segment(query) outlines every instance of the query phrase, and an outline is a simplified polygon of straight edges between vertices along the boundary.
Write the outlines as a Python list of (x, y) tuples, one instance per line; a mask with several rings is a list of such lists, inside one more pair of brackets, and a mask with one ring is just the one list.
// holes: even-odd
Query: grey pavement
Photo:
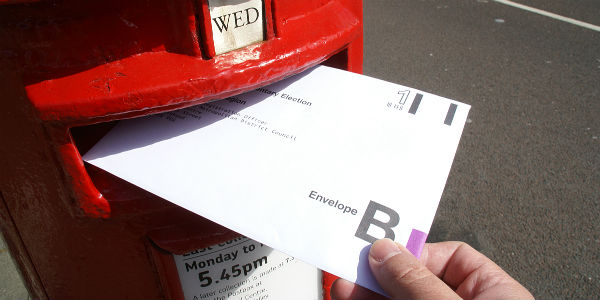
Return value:
[(0, 234), (0, 299), (29, 299), (28, 293), (25, 287), (10, 255), (4, 240)]
[[(428, 241), (461, 240), (468, 242), (491, 258), (522, 283), (539, 299), (587, 299), (600, 297), (600, 191), (600, 32), (595, 31), (487, 0), (457, 1), (430, 0), (410, 1), (366, 0), (365, 5), (365, 74), (389, 81), (417, 88), (467, 103), (472, 107), (450, 175)], [(522, 3), (600, 26), (600, 1), (515, 0)]]
[[(420, 0), (416, 1), (380, 0), (365, 0), (365, 74), (389, 81), (413, 87), (470, 104), (472, 108), (428, 241), (464, 240), (486, 254), (532, 291), (537, 298), (600, 298), (600, 227), (597, 219), (600, 213), (600, 32), (595, 31), (487, 0)], [(517, 2), (600, 26), (600, 0), (518, 0)], [(3, 244), (0, 251), (0, 299), (25, 298), (26, 294)]]

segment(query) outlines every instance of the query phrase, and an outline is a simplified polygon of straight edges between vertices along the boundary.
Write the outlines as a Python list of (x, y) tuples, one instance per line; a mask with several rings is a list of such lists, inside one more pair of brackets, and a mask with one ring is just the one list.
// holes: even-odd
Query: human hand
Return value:
[[(479, 252), (463, 242), (452, 242), (426, 243), (423, 248), (420, 259), (415, 258), (406, 248), (388, 239), (383, 239), (375, 242), (370, 249), (368, 260), (373, 275), (384, 291), (393, 299), (533, 299), (532, 294), (491, 260)], [(381, 295), (342, 279), (337, 279), (331, 289), (331, 295), (333, 299), (382, 299)]]

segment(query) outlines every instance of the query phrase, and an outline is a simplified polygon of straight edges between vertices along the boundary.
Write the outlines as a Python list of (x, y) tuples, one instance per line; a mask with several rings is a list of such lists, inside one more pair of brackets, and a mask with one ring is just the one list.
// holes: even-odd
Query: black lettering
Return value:
[(241, 11), (237, 11), (233, 13), (234, 17), (234, 20), (235, 28), (237, 28), (241, 27), (245, 25), (246, 24), (242, 22), (241, 25), (237, 22), (242, 20), (242, 17), (237, 15), (239, 14), (237, 13), (241, 14), (243, 12)]
[(186, 262), (185, 264), (186, 270), (186, 272), (190, 272), (188, 271), (192, 269), (197, 269), (197, 264), (195, 260), (191, 265)]
[[(214, 23), (215, 23), (219, 30), (219, 32), (223, 32), (223, 28), (226, 32), (228, 29), (228, 27), (230, 18), (230, 14), (227, 15), (221, 16), (220, 16), (216, 18), (213, 18)], [(221, 24), (220, 26), (218, 21), (217, 23), (217, 18), (220, 22)]]
[[(212, 282), (212, 278), (206, 274), (209, 274), (209, 271), (203, 271), (205, 272), (200, 272), (198, 275), (199, 281), (201, 282), (200, 286), (203, 287), (209, 286)], [(205, 276), (206, 275), (208, 276)]]
[[(252, 8), (248, 8), (245, 10), (247, 17), (247, 23), (248, 25), (253, 23), (257, 21), (259, 18), (259, 12), (257, 8), (251, 7)], [(254, 17), (255, 17), (253, 21), (250, 21), (250, 12), (252, 9), (255, 13)]]
[(256, 268), (263, 265), (263, 260), (265, 265), (266, 263), (267, 265), (268, 261), (267, 256), (264, 256), (258, 259), (253, 262), (254, 266), (254, 268)]
[(213, 258), (209, 258), (211, 259), (206, 260), (206, 263), (208, 266), (216, 264), (215, 263), (215, 259)]
[(316, 198), (317, 201), (322, 201), (320, 202), (326, 203), (326, 201), (327, 199), (320, 195), (317, 195)]
[[(381, 228), (385, 231), (385, 236), (380, 238), (389, 238), (393, 240), (395, 237), (394, 231), (391, 229), (397, 225), (398, 225), (400, 218), (397, 212), (385, 206), (375, 202), (374, 201), (370, 201), (361, 221), (356, 231), (355, 236), (368, 242), (371, 243), (375, 242), (378, 238), (372, 236), (366, 233), (371, 225), (374, 225)], [(381, 221), (374, 218), (376, 211), (382, 212), (388, 215), (390, 219), (387, 223)]]

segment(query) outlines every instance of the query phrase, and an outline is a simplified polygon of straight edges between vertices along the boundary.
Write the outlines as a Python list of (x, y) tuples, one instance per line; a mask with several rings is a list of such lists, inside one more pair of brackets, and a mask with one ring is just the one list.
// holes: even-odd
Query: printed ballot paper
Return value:
[(367, 258), (369, 246), (376, 239), (387, 237), (405, 245), (418, 257), (431, 225), (471, 106), (411, 88), (324, 66), (318, 66), (295, 76), (241, 95), (181, 110), (120, 122), (83, 157), (86, 161), (163, 198), (255, 240), (317, 267), (383, 294), (370, 273)]

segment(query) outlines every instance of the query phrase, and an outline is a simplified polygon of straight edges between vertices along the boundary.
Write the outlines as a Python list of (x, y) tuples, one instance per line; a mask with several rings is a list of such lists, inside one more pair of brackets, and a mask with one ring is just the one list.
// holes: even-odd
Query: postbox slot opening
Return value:
[(349, 64), (348, 54), (348, 50), (347, 48), (335, 54), (321, 64), (327, 66), (344, 70), (348, 70)]
[[(134, 215), (148, 230), (145, 234), (157, 247), (170, 253), (181, 254), (238, 237), (239, 234), (167, 201), (94, 166), (89, 164), (85, 163), (85, 170), (96, 188), (106, 199), (110, 203), (111, 211), (111, 218), (131, 220)], [(71, 137), (80, 154), (84, 154), (92, 147), (118, 123), (118, 120), (70, 128)]]
[[(85, 171), (89, 177), (94, 186), (110, 204), (112, 217), (118, 217), (150, 213), (159, 210), (171, 209), (184, 210), (167, 201), (136, 186), (105, 171), (84, 162)], [(90, 149), (106, 134), (118, 123), (118, 120), (70, 128), (70, 133), (72, 140), (80, 155), (84, 154)]]
[[(112, 215), (119, 215), (142, 214), (151, 211), (162, 210), (175, 207), (177, 210), (181, 208), (136, 186), (109, 173), (84, 162), (85, 173), (80, 176), (88, 176), (92, 184), (91, 189), (100, 192), (109, 204), (111, 209)], [(111, 121), (75, 127), (70, 128), (70, 134), (74, 145), (81, 156), (88, 151), (106, 134), (117, 124), (118, 120)], [(349, 54), (347, 47), (333, 55), (321, 64), (342, 69), (348, 69)]]
[(88, 151), (107, 133), (116, 125), (118, 121), (109, 121), (85, 126), (75, 127), (71, 127), (70, 132), (76, 147), (81, 155), (85, 154)]

